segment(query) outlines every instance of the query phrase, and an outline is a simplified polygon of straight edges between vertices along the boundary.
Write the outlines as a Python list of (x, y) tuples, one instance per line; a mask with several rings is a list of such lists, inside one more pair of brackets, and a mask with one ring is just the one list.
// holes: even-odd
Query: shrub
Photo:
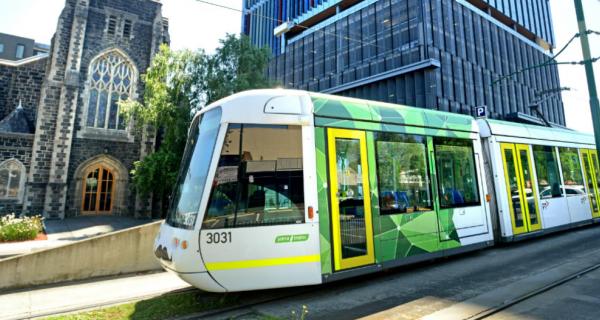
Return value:
[(43, 229), (40, 216), (24, 217), (17, 218), (14, 214), (11, 214), (0, 218), (0, 242), (33, 240)]

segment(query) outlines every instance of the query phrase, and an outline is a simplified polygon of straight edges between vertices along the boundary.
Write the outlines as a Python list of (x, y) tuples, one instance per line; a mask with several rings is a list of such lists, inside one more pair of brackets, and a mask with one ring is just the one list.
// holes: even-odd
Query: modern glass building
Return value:
[(273, 57), (268, 71), (270, 77), (277, 80), (285, 87), (330, 93), (462, 113), (472, 114), (475, 106), (486, 105), (491, 118), (540, 122), (530, 106), (536, 105), (547, 120), (555, 124), (565, 125), (565, 118), (560, 94), (551, 93), (560, 87), (557, 66), (546, 66), (525, 71), (498, 83), (494, 81), (505, 75), (540, 64), (550, 58), (554, 40), (549, 0), (278, 0), (244, 0), (243, 30), (255, 45), (271, 47)]

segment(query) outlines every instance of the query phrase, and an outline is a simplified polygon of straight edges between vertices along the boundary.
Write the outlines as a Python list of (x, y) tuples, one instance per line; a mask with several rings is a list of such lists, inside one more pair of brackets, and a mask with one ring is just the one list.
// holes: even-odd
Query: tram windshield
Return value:
[(215, 108), (196, 118), (192, 124), (182, 162), (181, 168), (173, 197), (166, 221), (170, 226), (187, 229), (192, 229), (195, 223), (207, 178), (209, 167), (215, 147), (221, 116), (221, 108)]
[(276, 125), (230, 124), (228, 128), (215, 176), (207, 210), (204, 218), (202, 229), (208, 229), (304, 223), (304, 203), (301, 126)]

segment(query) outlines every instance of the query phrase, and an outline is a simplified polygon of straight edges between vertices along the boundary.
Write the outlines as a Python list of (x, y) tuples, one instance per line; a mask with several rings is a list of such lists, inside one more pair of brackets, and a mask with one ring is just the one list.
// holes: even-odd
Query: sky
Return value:
[[(201, 48), (212, 53), (219, 45), (219, 40), (227, 33), (239, 33), (241, 29), (241, 12), (213, 6), (193, 0), (163, 0), (163, 16), (169, 18), (171, 41), (171, 46), (175, 49), (194, 49)], [(0, 32), (31, 38), (41, 43), (49, 43), (57, 25), (57, 19), (66, 0), (0, 0)], [(585, 71), (583, 66), (559, 66), (561, 85), (573, 88), (563, 94), (567, 126), (580, 131), (593, 132)], [(550, 0), (556, 39), (555, 52), (562, 48), (573, 35), (578, 32), (576, 16), (572, 0)], [(587, 29), (600, 31), (600, 21), (597, 17), (600, 12), (600, 0), (582, 0), (586, 16)], [(582, 60), (580, 41), (575, 41), (559, 56), (558, 61), (577, 61)], [(591, 35), (590, 42), (592, 57), (600, 57), (600, 36)], [(243, 0), (207, 0), (221, 5), (241, 9)], [(600, 87), (600, 61), (595, 64), (596, 85)]]

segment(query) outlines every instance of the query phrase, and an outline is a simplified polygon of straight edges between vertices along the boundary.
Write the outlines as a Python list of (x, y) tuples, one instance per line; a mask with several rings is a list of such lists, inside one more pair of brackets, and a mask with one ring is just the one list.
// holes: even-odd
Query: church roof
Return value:
[(17, 108), (3, 119), (0, 122), (0, 132), (21, 133), (34, 133), (33, 127), (30, 123), (26, 115), (25, 111), (20, 102)]
[(44, 53), (18, 60), (15, 61), (3, 59), (0, 59), (0, 65), (4, 65), (12, 67), (16, 67), (24, 65), (30, 63), (45, 59), (49, 57), (49, 53)]

